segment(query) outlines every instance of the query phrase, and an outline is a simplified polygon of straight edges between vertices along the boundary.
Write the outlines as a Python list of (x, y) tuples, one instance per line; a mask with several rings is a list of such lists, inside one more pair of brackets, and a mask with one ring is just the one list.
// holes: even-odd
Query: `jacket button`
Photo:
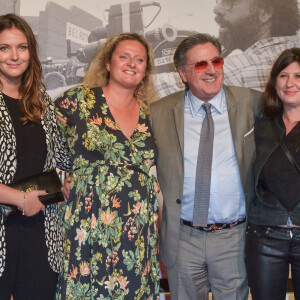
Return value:
[(179, 199), (177, 199), (176, 202), (177, 204), (181, 204), (181, 200)]

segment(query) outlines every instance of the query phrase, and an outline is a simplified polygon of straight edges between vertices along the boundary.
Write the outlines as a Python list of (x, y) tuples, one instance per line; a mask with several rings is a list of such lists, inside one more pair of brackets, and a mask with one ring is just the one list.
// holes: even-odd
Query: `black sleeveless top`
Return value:
[(15, 99), (3, 94), (3, 97), (13, 124), (16, 140), (16, 147), (17, 167), (16, 172), (14, 177), (14, 181), (16, 181), (41, 172), (43, 171), (47, 153), (46, 140), (46, 136), (41, 123), (37, 124), (30, 121), (25, 125), (21, 124), (20, 118), (22, 115), (21, 110), (19, 106), (19, 100)]

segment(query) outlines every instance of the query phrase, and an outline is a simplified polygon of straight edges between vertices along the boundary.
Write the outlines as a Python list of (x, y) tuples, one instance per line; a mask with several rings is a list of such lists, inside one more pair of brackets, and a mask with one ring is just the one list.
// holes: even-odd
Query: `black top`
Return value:
[(23, 125), (20, 120), (22, 114), (19, 105), (19, 100), (15, 99), (3, 94), (4, 100), (9, 112), (15, 132), (16, 140), (16, 149), (17, 167), (16, 172), (14, 177), (14, 181), (22, 179), (35, 174), (41, 173), (43, 170), (46, 158), (47, 153), (46, 140), (46, 136), (41, 123), (37, 124), (29, 121), (26, 125)]
[[(300, 174), (290, 162), (279, 144), (274, 152), (270, 156), (262, 169), (259, 179), (258, 185), (261, 185), (266, 192), (272, 193), (290, 213), (295, 207), (300, 200)], [(290, 131), (288, 135), (285, 134), (285, 127), (281, 117), (279, 123), (280, 127), (284, 129), (284, 133), (282, 137), (282, 140), (285, 144), (298, 164), (300, 165), (300, 122)]]

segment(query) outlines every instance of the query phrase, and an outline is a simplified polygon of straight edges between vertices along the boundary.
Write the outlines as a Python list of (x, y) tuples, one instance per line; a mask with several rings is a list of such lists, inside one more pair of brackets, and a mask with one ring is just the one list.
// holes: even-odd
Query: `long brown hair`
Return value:
[(149, 103), (154, 100), (157, 96), (152, 79), (152, 75), (155, 69), (154, 64), (154, 60), (152, 51), (148, 43), (144, 37), (138, 34), (134, 33), (124, 33), (113, 36), (109, 39), (102, 45), (100, 47), (96, 55), (92, 61), (88, 69), (82, 82), (86, 84), (91, 87), (103, 87), (107, 85), (109, 81), (110, 74), (106, 67), (106, 62), (111, 62), (111, 58), (113, 53), (117, 46), (121, 41), (128, 40), (132, 40), (140, 42), (145, 48), (147, 53), (147, 64), (144, 78), (141, 82), (137, 87), (134, 94), (138, 101), (141, 102)]
[(276, 116), (280, 116), (283, 112), (283, 104), (277, 93), (276, 88), (276, 84), (277, 78), (281, 71), (287, 67), (292, 63), (295, 62), (300, 65), (300, 48), (290, 48), (292, 49), (287, 49), (282, 52), (277, 59), (273, 65), (263, 96), (262, 103), (262, 112), (267, 116), (271, 118), (275, 118)]
[[(28, 43), (28, 47), (30, 58), (29, 62), (29, 66), (23, 74), (20, 87), (19, 88), (19, 92), (21, 96), (20, 105), (22, 113), (21, 121), (25, 125), (29, 120), (35, 123), (39, 122), (44, 111), (44, 104), (43, 100), (44, 92), (45, 87), (42, 82), (42, 69), (41, 64), (38, 57), (38, 46), (34, 35), (31, 28), (25, 20), (18, 16), (14, 14), (8, 14), (0, 16), (0, 32), (6, 29), (16, 28), (23, 32), (27, 39)], [(3, 84), (0, 79), (1, 86)]]

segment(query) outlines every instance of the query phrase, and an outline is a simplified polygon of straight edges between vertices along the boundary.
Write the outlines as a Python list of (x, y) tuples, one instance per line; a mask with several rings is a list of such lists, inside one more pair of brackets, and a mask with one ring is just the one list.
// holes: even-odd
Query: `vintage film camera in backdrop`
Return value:
[[(147, 39), (151, 46), (154, 53), (156, 70), (158, 74), (164, 72), (170, 72), (175, 71), (173, 64), (173, 55), (176, 47), (182, 39), (196, 32), (182, 29), (177, 29), (170, 24), (166, 23), (161, 27), (147, 31), (147, 29), (154, 21), (161, 11), (161, 5), (157, 2), (149, 2), (133, 1), (133, 2), (111, 5), (110, 8), (105, 10), (107, 25), (94, 28), (88, 37), (88, 44), (83, 46), (76, 51), (72, 52), (70, 40), (67, 40), (67, 55), (70, 60), (54, 62), (50, 59), (42, 61), (44, 80), (47, 90), (50, 90), (65, 86), (79, 83), (89, 63), (95, 54), (98, 48), (105, 39), (116, 34), (127, 32), (133, 32), (141, 34)], [(155, 7), (157, 10), (151, 20), (147, 25), (144, 21), (144, 10), (148, 7)]]

